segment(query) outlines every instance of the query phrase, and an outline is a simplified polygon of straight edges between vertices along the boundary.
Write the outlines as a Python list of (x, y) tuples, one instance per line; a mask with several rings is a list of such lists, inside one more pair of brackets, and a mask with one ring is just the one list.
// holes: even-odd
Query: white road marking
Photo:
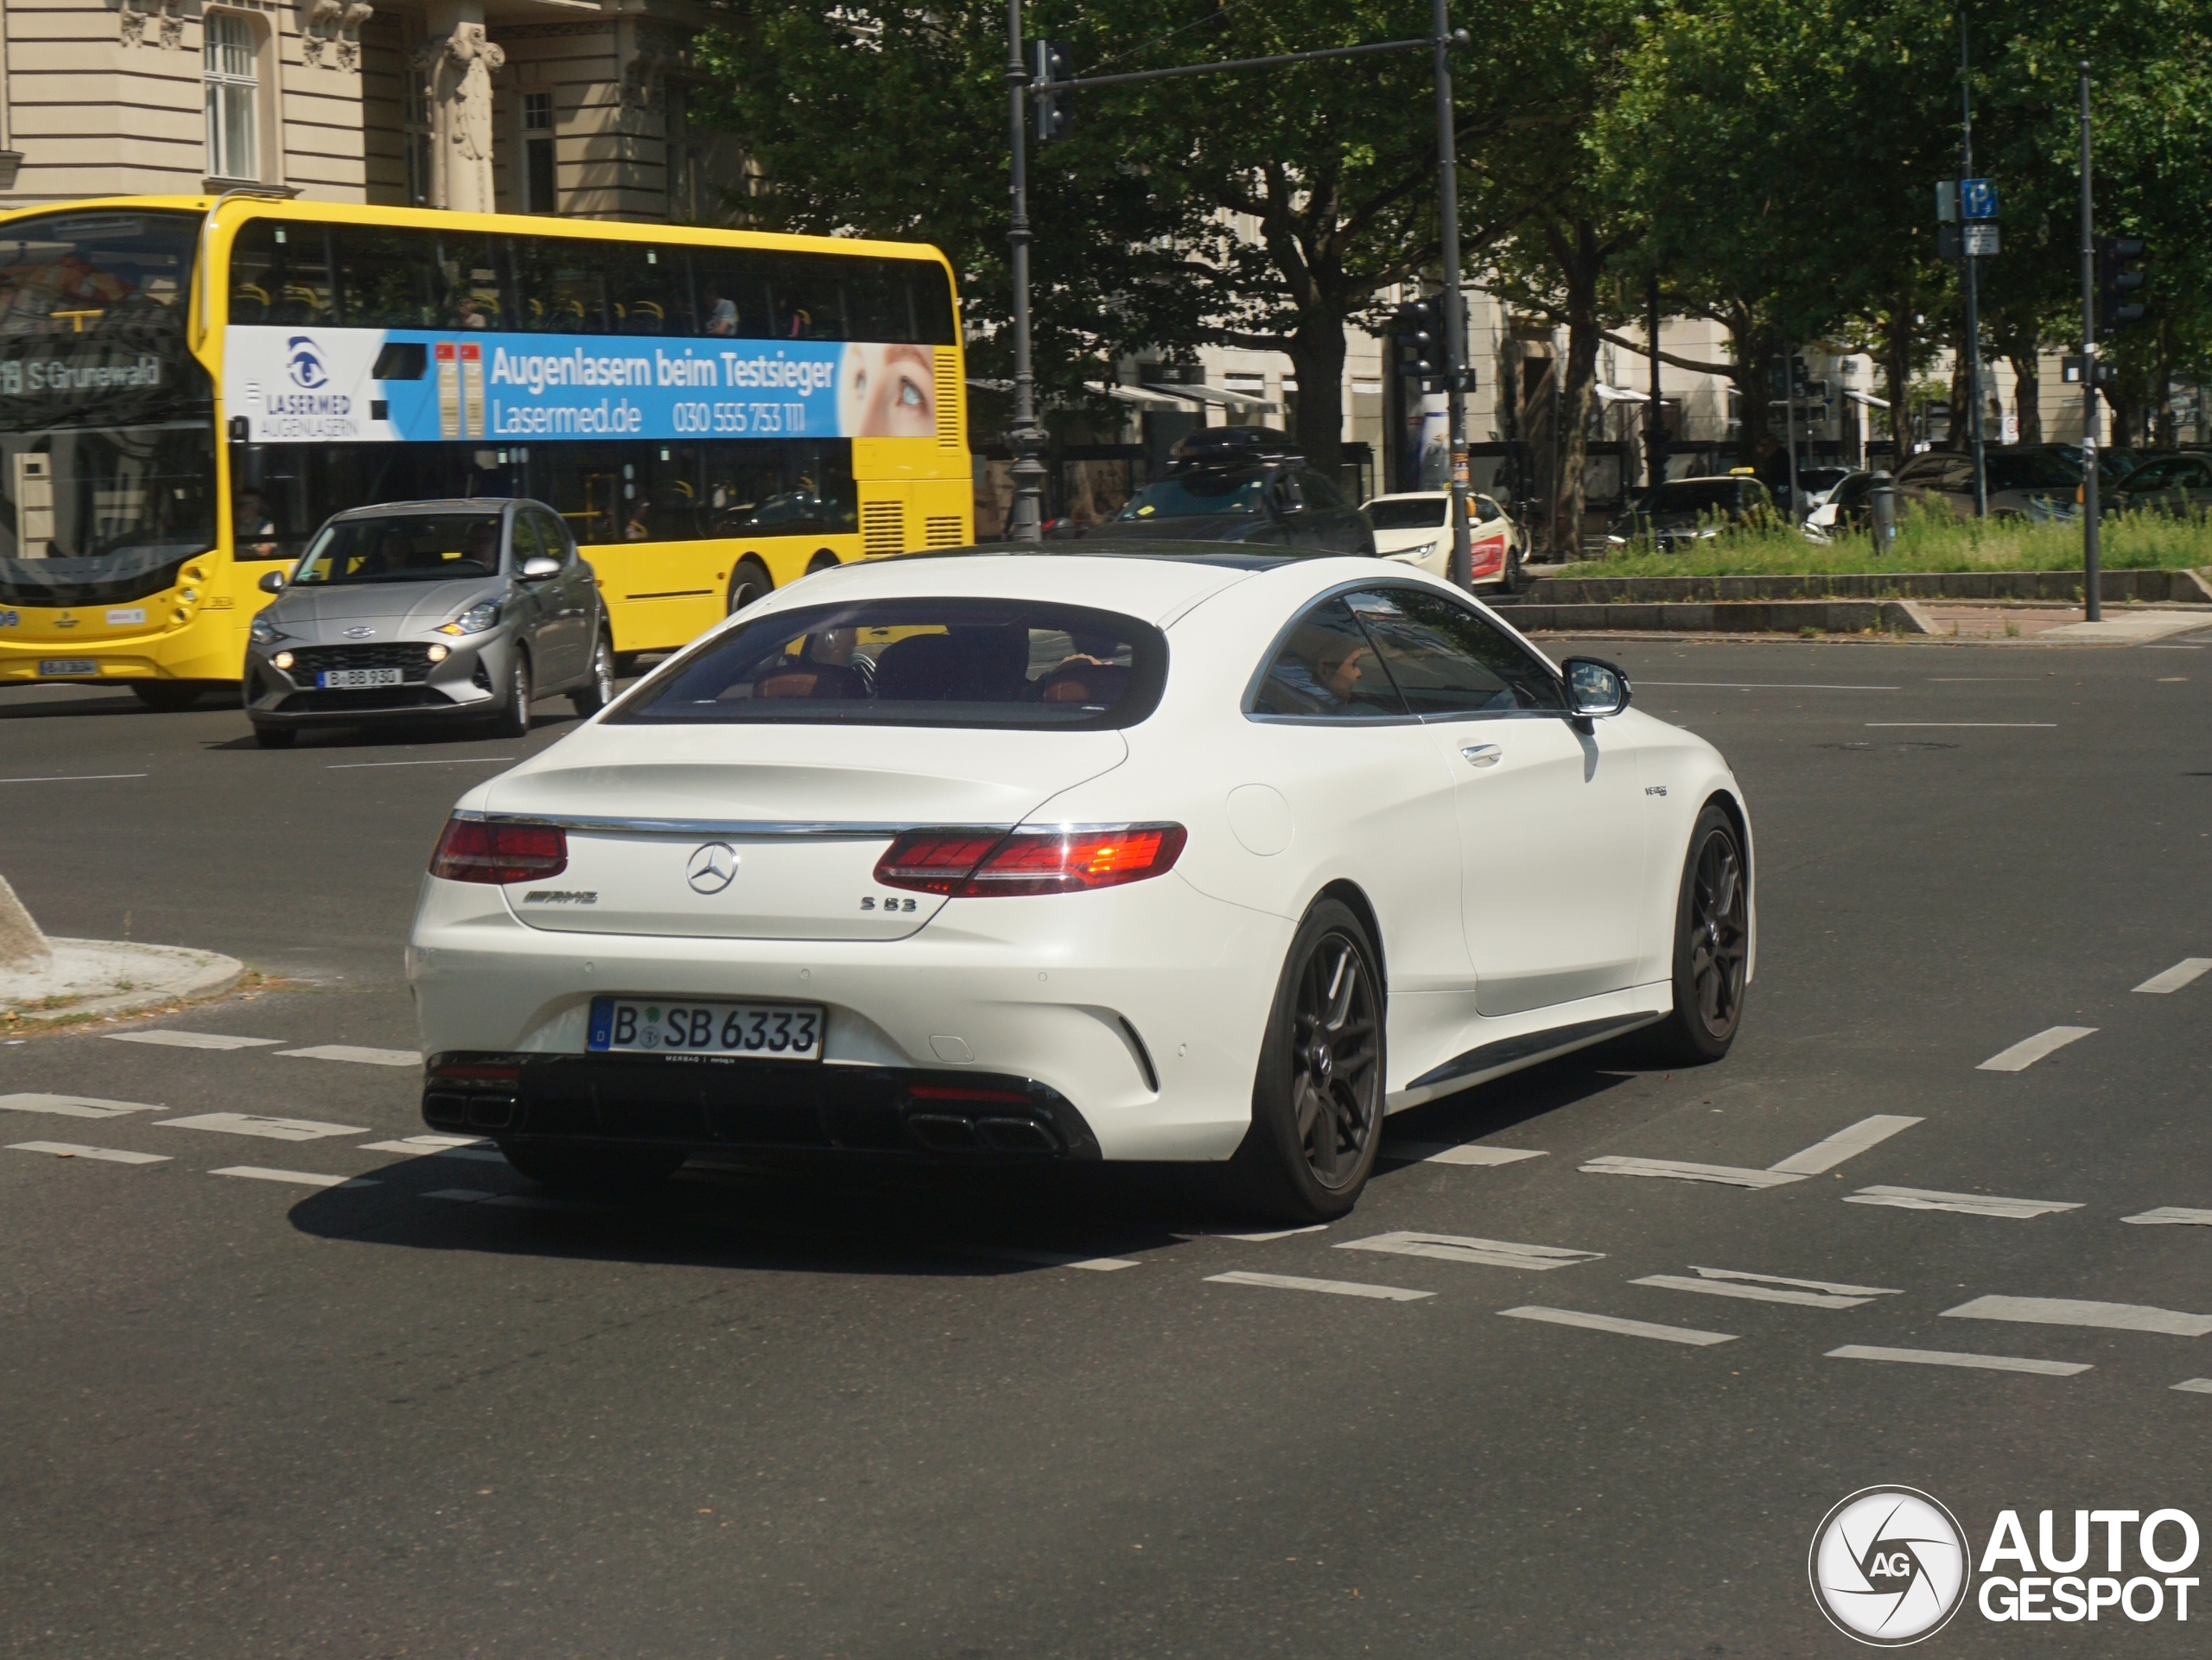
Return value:
[(66, 781), (101, 781), (146, 778), (149, 774), (143, 773), (121, 774), (79, 775), (58, 775), (0, 779), (0, 785)]
[(160, 1155), (111, 1148), (41, 1141), (10, 1144), (10, 1149), (45, 1154), (62, 1157), (82, 1158), (133, 1165), (141, 1165), (168, 1161), (168, 1155)]
[(1770, 1167), (1774, 1173), (1810, 1176), (1827, 1173), (1855, 1155), (1923, 1120), (1919, 1117), (1878, 1114), (1863, 1120)]
[(1977, 1070), (2006, 1072), (2018, 1072), (2061, 1048), (2095, 1033), (2099, 1028), (2059, 1026), (2047, 1029), (2011, 1046), (1978, 1065)]
[(2180, 1391), (2212, 1394), (2212, 1378), (2200, 1378), (2186, 1379), (2170, 1386), (2172, 1390)]
[(1847, 1345), (1827, 1352), (1827, 1357), (2069, 1377), (2093, 1369), (2089, 1364), (2052, 1361), (2007, 1356), (1853, 1345)]
[(324, 1045), (277, 1052), (286, 1057), (321, 1059), (328, 1060), (397, 1066), (414, 1066), (421, 1065), (423, 1058), (419, 1052), (383, 1049), (345, 1045)]
[(493, 757), (460, 757), (385, 762), (337, 764), (327, 766), (327, 770), (359, 770), (372, 768), (433, 765), (461, 765), (509, 762), (517, 758), (508, 756)]
[(1364, 1250), (1436, 1259), (1463, 1263), (1544, 1271), (1602, 1259), (1603, 1253), (1432, 1233), (1400, 1231), (1340, 1243), (1335, 1249)]
[(1323, 1224), (1265, 1231), (1235, 1231), (1209, 1229), (1179, 1229), (1174, 1231), (1179, 1238), (1217, 1237), (1243, 1243), (1268, 1243), (1298, 1235), (1326, 1231), (1327, 1224)]
[(2121, 1218), (2129, 1224), (2160, 1225), (2197, 1225), (2212, 1226), (2212, 1210), (2164, 1206)]
[(1206, 1277), (1207, 1282), (1243, 1285), (1322, 1293), (1331, 1294), (1406, 1302), (1433, 1297), (1433, 1292), (1380, 1285), (1237, 1270)]
[(505, 1163), (505, 1155), (480, 1138), (426, 1135), (361, 1144), (358, 1150), (385, 1152), (415, 1156), (442, 1156), (489, 1162)]
[(1783, 1172), (1710, 1165), (1684, 1161), (1606, 1155), (1594, 1158), (1580, 1167), (1580, 1173), (1661, 1178), (1737, 1186), (1754, 1189), (1765, 1189), (1802, 1180), (1803, 1176)]
[(155, 1029), (104, 1034), (110, 1040), (200, 1050), (226, 1051), (259, 1046), (272, 1046), (282, 1044), (285, 1040), (235, 1036), (182, 1030)]
[(1732, 689), (1894, 690), (1902, 689), (1895, 685), (1823, 684), (1815, 683), (1681, 683), (1643, 679), (1639, 677), (1633, 684), (1641, 686), (1659, 686), (1680, 688)]
[(1846, 1196), (1842, 1202), (2005, 1218), (2022, 1218), (2082, 1208), (2079, 1202), (2043, 1201), (1916, 1189), (1889, 1186), (1873, 1186)]
[(69, 1095), (40, 1093), (20, 1093), (0, 1096), (0, 1110), (35, 1112), (82, 1118), (100, 1119), (168, 1110), (162, 1105), (116, 1101)]
[(1039, 1265), (1107, 1272), (1138, 1267), (1141, 1263), (1133, 1260), (1023, 1248), (971, 1247), (950, 1247), (954, 1254), (1025, 1262)]
[(1548, 1154), (1542, 1150), (1517, 1149), (1478, 1144), (1446, 1144), (1425, 1142), (1387, 1142), (1381, 1150), (1383, 1158), (1404, 1161), (1421, 1161), (1467, 1166), (1500, 1166)]
[(213, 1113), (158, 1122), (157, 1127), (182, 1128), (291, 1142), (299, 1142), (370, 1133), (367, 1129), (320, 1122), (237, 1113)]
[(1741, 1271), (1693, 1267), (1695, 1277), (1661, 1275), (1637, 1279), (1630, 1283), (1696, 1293), (1816, 1307), (1841, 1308), (1858, 1307), (1878, 1296), (1901, 1294), (1897, 1289), (1804, 1280)]
[(1878, 722), (1864, 723), (1867, 728), (1954, 728), (2000, 729), (2043, 729), (2056, 728), (2056, 722)]
[(1535, 1306), (1529, 1306), (1498, 1311), (1503, 1317), (1524, 1319), (1565, 1326), (1701, 1346), (1706, 1346), (1736, 1340), (1735, 1335)]
[(2145, 1306), (2081, 1300), (1985, 1295), (1942, 1312), (1943, 1317), (2150, 1332), (2197, 1338), (2212, 1332), (2212, 1317)]
[(2170, 994), (2187, 986), (2212, 969), (2212, 958), (2189, 957), (2133, 989), (2137, 993), (2160, 995)]
[(297, 1185), (325, 1189), (338, 1188), (359, 1188), (381, 1185), (373, 1180), (248, 1166), (219, 1167), (210, 1171), (211, 1174)]

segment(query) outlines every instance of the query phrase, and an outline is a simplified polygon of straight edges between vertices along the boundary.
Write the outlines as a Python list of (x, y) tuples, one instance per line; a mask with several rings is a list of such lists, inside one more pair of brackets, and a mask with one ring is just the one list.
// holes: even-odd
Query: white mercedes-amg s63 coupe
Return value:
[(697, 1154), (781, 1149), (922, 1160), (1219, 1161), (1243, 1204), (1274, 1216), (1319, 1220), (1350, 1209), (1375, 1162), (1383, 1116), (1641, 1027), (1684, 1061), (1719, 1059), (1734, 1039), (1754, 958), (1751, 836), (1741, 789), (1712, 745), (1633, 709), (1622, 671), (1592, 658), (1552, 663), (1485, 608), (1421, 570), (1367, 559), (1150, 544), (1096, 553), (972, 551), (898, 558), (812, 575), (731, 616), (546, 751), (462, 797), (437, 844), (408, 952), (422, 1028), (428, 1123), (493, 1135), (518, 1171), (558, 1186), (642, 1186)]

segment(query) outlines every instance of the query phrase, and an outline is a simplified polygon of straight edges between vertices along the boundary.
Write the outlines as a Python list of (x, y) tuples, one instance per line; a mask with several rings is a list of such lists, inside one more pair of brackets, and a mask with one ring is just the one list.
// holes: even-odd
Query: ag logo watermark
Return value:
[(1834, 1508), (1816, 1530), (1808, 1558), (1808, 1571), (1815, 1599), (1826, 1617), (1846, 1634), (1870, 1645), (1897, 1648), (1919, 1642), (1943, 1627), (1965, 1600), (1969, 1560), (1964, 1532), (1948, 1510), (1927, 1494), (1904, 1487), (1872, 1487), (1854, 1493)]

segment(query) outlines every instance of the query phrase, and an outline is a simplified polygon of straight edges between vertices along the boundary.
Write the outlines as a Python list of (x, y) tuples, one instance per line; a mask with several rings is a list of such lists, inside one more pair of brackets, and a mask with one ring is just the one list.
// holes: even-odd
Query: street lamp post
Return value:
[(1443, 270), (1448, 442), (1451, 465), (1449, 514), (1452, 536), (1446, 577), (1462, 589), (1471, 588), (1471, 559), (1468, 510), (1469, 470), (1465, 409), (1466, 321), (1461, 283), (1460, 242), (1456, 183), (1456, 149), (1452, 92), (1449, 59), (1452, 44), (1447, 0), (1433, 0), (1433, 84), (1439, 164), (1440, 232)]
[(2082, 447), (2082, 496), (2085, 617), (2088, 621), (2101, 620), (2099, 477), (2100, 426), (2096, 292), (2093, 200), (2090, 84), (2088, 61), (2079, 63), (2080, 187), (2079, 205), (2082, 300), (2082, 375), (2084, 409)]
[(1026, 167), (1027, 92), (1031, 79), (1022, 57), (1022, 0), (1008, 0), (1007, 73), (1011, 136), (1009, 245), (1015, 358), (1014, 420), (1007, 437), (1013, 452), (1014, 492), (1005, 534), (1009, 541), (1041, 544), (1042, 484), (1046, 470), (1039, 455), (1046, 435), (1037, 425), (1032, 349), (1029, 261), (1031, 232), (1027, 212)]
[[(1967, 402), (1971, 422), (1969, 429), (1974, 465), (1974, 490), (1976, 517), (1986, 518), (1988, 510), (1981, 392), (1981, 362), (1978, 317), (1978, 266), (1972, 227), (1965, 223), (1962, 202), (1961, 230), (1965, 298), (1965, 327), (1967, 353)], [(1962, 3), (1960, 14), (1962, 114), (1961, 141), (1961, 191), (1973, 177), (1970, 39), (1967, 17)]]

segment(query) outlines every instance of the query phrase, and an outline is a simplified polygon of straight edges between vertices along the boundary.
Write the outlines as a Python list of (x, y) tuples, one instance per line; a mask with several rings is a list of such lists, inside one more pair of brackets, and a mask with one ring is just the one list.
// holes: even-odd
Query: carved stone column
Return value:
[(504, 48), (488, 41), (481, 22), (459, 22), (445, 35), (427, 40), (416, 51), (416, 64), (424, 75), (429, 94), (432, 132), (429, 198), (431, 207), (458, 211), (490, 213), (494, 210), (492, 74), (505, 65)]

